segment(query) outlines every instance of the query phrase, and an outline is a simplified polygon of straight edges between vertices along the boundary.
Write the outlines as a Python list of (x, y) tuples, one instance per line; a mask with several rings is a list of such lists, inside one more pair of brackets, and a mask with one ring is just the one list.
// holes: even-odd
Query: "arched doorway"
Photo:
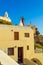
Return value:
[(30, 59), (38, 65), (42, 65), (40, 61), (41, 60), (36, 59), (38, 58), (32, 58), (34, 59)]

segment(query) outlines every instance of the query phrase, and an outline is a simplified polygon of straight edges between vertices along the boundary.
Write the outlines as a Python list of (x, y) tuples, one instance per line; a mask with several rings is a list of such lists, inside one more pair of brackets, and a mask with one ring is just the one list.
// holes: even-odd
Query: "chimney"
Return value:
[(20, 20), (20, 24), (18, 25), (23, 26), (24, 24), (24, 18), (21, 18)]

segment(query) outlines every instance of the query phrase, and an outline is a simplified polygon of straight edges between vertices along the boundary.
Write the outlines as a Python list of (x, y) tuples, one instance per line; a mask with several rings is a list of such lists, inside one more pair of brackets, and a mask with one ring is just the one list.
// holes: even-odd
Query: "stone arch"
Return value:
[(34, 59), (30, 59), (38, 65), (42, 65), (42, 64), (39, 59), (35, 58), (32, 58)]

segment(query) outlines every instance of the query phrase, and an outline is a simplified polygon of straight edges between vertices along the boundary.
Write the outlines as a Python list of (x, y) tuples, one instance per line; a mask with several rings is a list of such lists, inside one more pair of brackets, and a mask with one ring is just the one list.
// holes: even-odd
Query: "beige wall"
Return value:
[[(23, 47), (23, 58), (31, 59), (34, 58), (38, 58), (42, 63), (43, 61), (43, 53), (38, 54), (40, 53), (34, 53), (34, 37), (33, 30), (31, 28), (24, 26), (25, 27), (19, 26), (9, 26), (11, 25), (7, 26), (6, 25), (4, 26), (1, 25), (0, 28), (0, 49), (7, 53), (8, 53), (8, 50), (6, 50), (10, 47), (14, 47), (14, 56), (11, 56), (13, 59), (17, 61), (18, 57), (18, 47)], [(14, 33), (15, 31), (19, 32), (19, 40), (14, 40)], [(24, 33), (29, 33), (30, 34), (29, 38), (26, 38), (24, 35)], [(27, 50), (27, 45), (29, 45), (29, 50)], [(15, 46), (16, 46), (16, 47), (15, 48)]]

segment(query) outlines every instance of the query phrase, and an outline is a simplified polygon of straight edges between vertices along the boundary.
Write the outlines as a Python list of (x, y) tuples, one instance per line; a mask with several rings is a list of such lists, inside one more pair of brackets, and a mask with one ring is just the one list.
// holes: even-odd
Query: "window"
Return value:
[(27, 44), (27, 50), (29, 50), (29, 46)]
[(19, 40), (19, 32), (14, 32), (14, 40)]
[(14, 48), (8, 48), (8, 55), (14, 55)]
[(29, 37), (29, 33), (25, 33), (25, 37)]

